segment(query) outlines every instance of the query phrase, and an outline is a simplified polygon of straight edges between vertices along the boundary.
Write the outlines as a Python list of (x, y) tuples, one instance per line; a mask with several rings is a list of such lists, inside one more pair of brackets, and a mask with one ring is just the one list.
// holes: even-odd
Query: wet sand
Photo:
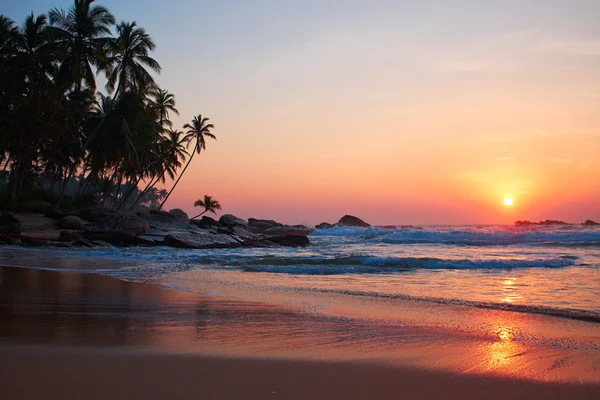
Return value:
[[(510, 330), (501, 331), (495, 340), (450, 330), (349, 319), (335, 319), (300, 313), (293, 309), (260, 302), (242, 302), (165, 289), (157, 285), (132, 283), (101, 275), (0, 267), (0, 386), (7, 398), (298, 398), (459, 398), (599, 398), (600, 352), (593, 342), (587, 349), (572, 345), (565, 349), (512, 340)], [(516, 324), (534, 323), (545, 326), (552, 321), (563, 331), (584, 332), (583, 337), (595, 338), (600, 329), (597, 325), (496, 312), (488, 315)]]

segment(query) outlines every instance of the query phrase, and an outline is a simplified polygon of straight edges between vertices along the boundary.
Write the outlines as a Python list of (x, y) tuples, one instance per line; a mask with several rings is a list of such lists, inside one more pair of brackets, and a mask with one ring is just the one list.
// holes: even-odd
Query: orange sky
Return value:
[[(177, 0), (168, 8), (160, 0), (98, 0), (122, 20), (134, 20), (151, 34), (158, 46), (154, 56), (164, 68), (157, 82), (175, 95), (181, 116), (172, 119), (179, 128), (199, 113), (210, 118), (219, 141), (207, 143), (207, 152), (196, 158), (166, 206), (197, 214), (191, 204), (206, 193), (221, 201), (223, 211), (245, 217), (273, 218), (289, 223), (336, 222), (343, 214), (354, 214), (374, 224), (511, 223), (518, 219), (559, 219), (575, 222), (600, 218), (600, 16), (600, 3), (596, 0), (411, 1), (359, 0), (203, 1)], [(6, 14), (18, 19), (32, 10), (46, 13), (52, 6), (69, 7), (72, 0), (40, 0), (7, 4)], [(514, 198), (513, 208), (501, 205), (505, 196)]]
[[(560, 219), (575, 222), (600, 218), (600, 25), (587, 14), (600, 8), (589, 2), (581, 2), (581, 8), (567, 7), (570, 2), (557, 2), (554, 12), (539, 13), (545, 2), (534, 2), (526, 9), (511, 1), (509, 8), (489, 9), (482, 5), (471, 10), (473, 19), (445, 14), (385, 5), (366, 9), (358, 6), (344, 18), (296, 21), (290, 28), (277, 22), (289, 14), (284, 6), (262, 20), (245, 23), (246, 33), (256, 30), (286, 37), (274, 45), (261, 35), (239, 38), (240, 43), (228, 43), (228, 25), (210, 32), (195, 28), (208, 43), (214, 38), (226, 48), (211, 56), (210, 67), (194, 61), (194, 54), (182, 55), (177, 73), (165, 64), (161, 82), (176, 94), (181, 116), (175, 120), (180, 126), (198, 112), (211, 118), (218, 141), (207, 144), (207, 151), (196, 160), (168, 203), (168, 208), (178, 207), (193, 213), (192, 201), (208, 193), (223, 203), (223, 211), (245, 217), (271, 218), (290, 223), (336, 222), (343, 214), (354, 214), (374, 224), (453, 223), (511, 223), (518, 219)], [(512, 208), (501, 205), (505, 196), (515, 199)], [(311, 32), (293, 28), (306, 23)], [(477, 22), (484, 17), (489, 25)], [(515, 17), (517, 10), (526, 16)]]

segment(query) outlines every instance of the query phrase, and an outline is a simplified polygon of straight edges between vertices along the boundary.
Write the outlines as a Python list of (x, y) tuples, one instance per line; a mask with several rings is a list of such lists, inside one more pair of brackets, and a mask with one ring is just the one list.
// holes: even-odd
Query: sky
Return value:
[[(218, 141), (208, 141), (206, 151), (195, 158), (168, 202), (166, 208), (181, 208), (193, 215), (200, 212), (192, 203), (207, 193), (220, 201), (224, 213), (296, 223), (336, 222), (344, 214), (356, 215), (373, 224), (458, 224), (513, 223), (516, 219), (600, 220), (600, 22), (600, 0), (491, 0), (355, 1), (221, 0), (217, 1), (97, 0), (122, 21), (137, 21), (156, 41), (154, 56), (163, 68), (156, 82), (175, 95), (180, 116), (173, 116), (174, 127), (180, 127), (198, 114), (211, 118)], [(33, 0), (2, 5), (2, 13), (21, 22), (29, 12), (42, 13), (54, 7), (69, 8), (71, 0)], [(513, 198), (513, 206), (503, 206), (505, 197)]]

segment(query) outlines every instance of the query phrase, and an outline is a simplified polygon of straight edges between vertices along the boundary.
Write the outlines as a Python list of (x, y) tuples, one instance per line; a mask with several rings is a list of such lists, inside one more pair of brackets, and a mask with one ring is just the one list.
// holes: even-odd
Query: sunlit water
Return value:
[[(62, 260), (62, 267), (103, 273), (134, 281), (154, 281), (167, 286), (214, 295), (222, 294), (223, 287), (252, 287), (259, 290), (281, 289), (287, 291), (341, 293), (346, 295), (377, 298), (396, 297), (422, 298), (431, 301), (459, 301), (500, 306), (508, 304), (563, 310), (581, 310), (600, 317), (600, 231), (599, 227), (563, 226), (518, 228), (510, 226), (437, 226), (418, 228), (337, 228), (316, 231), (310, 238), (312, 244), (305, 248), (179, 250), (170, 248), (46, 249), (46, 258), (55, 257)], [(0, 259), (5, 264), (28, 265), (27, 256), (5, 248)], [(89, 262), (68, 262), (63, 256), (85, 257)]]

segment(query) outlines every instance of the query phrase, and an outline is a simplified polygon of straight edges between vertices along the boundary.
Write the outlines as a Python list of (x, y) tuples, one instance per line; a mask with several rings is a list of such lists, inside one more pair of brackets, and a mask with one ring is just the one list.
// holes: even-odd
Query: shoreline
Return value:
[[(269, 298), (256, 301), (212, 297), (168, 288), (152, 283), (134, 283), (99, 274), (63, 272), (0, 266), (0, 342), (17, 344), (44, 345), (65, 349), (73, 347), (128, 350), (167, 353), (174, 357), (187, 355), (256, 360), (318, 362), (324, 361), (345, 364), (364, 364), (419, 371), (424, 374), (442, 373), (457, 377), (464, 376), (525, 381), (600, 384), (600, 357), (595, 324), (502, 311), (475, 310), (468, 307), (429, 305), (411, 301), (400, 301), (390, 305), (360, 301), (349, 305), (344, 297), (333, 299), (331, 316), (299, 312), (297, 308), (269, 303)], [(349, 311), (373, 316), (372, 320), (361, 319), (345, 313)], [(389, 319), (391, 309), (395, 314), (394, 319)]]

